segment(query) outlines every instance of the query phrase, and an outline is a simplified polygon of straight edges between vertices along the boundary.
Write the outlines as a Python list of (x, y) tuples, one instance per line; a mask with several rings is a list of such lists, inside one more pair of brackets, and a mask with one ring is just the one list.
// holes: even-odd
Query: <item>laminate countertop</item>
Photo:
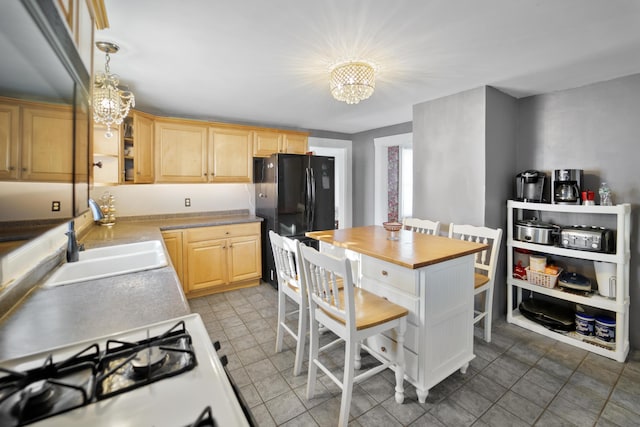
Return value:
[[(190, 309), (174, 269), (171, 264), (162, 268), (49, 288), (36, 286), (0, 320), (0, 361), (56, 347), (111, 334), (190, 313)], [(262, 221), (261, 218), (246, 214), (213, 214), (183, 217), (151, 217), (120, 220), (112, 227), (93, 226), (80, 240), (86, 249), (96, 247), (150, 240), (162, 240), (162, 230), (168, 230)]]
[(404, 230), (396, 231), (398, 240), (389, 240), (390, 233), (381, 226), (366, 226), (344, 229), (309, 232), (305, 235), (314, 239), (398, 265), (410, 269), (415, 269), (475, 253), (486, 249), (487, 245), (483, 244), (436, 236)]

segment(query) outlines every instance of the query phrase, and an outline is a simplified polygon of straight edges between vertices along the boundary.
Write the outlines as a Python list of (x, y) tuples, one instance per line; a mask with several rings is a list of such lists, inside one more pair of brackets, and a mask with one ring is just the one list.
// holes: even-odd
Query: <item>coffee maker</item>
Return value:
[(552, 203), (557, 204), (574, 204), (578, 205), (581, 204), (581, 188), (583, 184), (583, 169), (559, 169), (554, 171), (552, 179)]
[(527, 202), (543, 202), (544, 183), (545, 181), (546, 175), (542, 172), (534, 170), (528, 170), (518, 174), (516, 177), (516, 200)]

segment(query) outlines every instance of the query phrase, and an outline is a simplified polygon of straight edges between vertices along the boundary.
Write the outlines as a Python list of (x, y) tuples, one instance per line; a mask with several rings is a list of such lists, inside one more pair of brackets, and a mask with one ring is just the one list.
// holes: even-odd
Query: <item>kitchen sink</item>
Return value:
[(109, 277), (141, 271), (159, 268), (168, 265), (162, 242), (158, 241), (147, 241), (92, 249), (80, 252), (79, 261), (64, 264), (57, 269), (44, 284), (45, 288)]
[(152, 241), (147, 241), (116, 245), (95, 248), (82, 251), (79, 252), (79, 260), (82, 261), (93, 259), (117, 256), (126, 256), (133, 255), (140, 252), (145, 252), (156, 251), (164, 254), (163, 244), (158, 240), (150, 240)]

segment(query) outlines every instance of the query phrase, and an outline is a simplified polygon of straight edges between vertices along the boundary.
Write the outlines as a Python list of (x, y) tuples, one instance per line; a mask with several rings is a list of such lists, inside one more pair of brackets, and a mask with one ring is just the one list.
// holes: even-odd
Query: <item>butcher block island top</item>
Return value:
[(344, 248), (407, 268), (416, 269), (482, 251), (488, 247), (487, 245), (439, 236), (428, 235), (407, 230), (401, 230), (395, 233), (399, 240), (389, 240), (390, 233), (381, 226), (364, 226), (344, 229), (307, 232), (306, 236), (335, 246)]

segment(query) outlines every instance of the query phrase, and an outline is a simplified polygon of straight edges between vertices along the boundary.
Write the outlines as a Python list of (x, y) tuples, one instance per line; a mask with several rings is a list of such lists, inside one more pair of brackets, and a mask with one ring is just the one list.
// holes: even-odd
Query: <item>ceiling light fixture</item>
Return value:
[(368, 98), (373, 94), (375, 87), (375, 67), (367, 61), (358, 60), (339, 63), (332, 67), (330, 77), (330, 89), (333, 96), (337, 100), (346, 102), (348, 104), (356, 104), (363, 100)]
[(111, 74), (109, 65), (110, 59), (110, 54), (115, 53), (119, 50), (118, 46), (112, 43), (100, 41), (96, 43), (97, 48), (106, 54), (105, 73), (96, 73), (95, 78), (93, 92), (93, 115), (95, 123), (103, 123), (107, 128), (105, 135), (108, 139), (113, 135), (111, 127), (120, 125), (125, 117), (127, 116), (131, 107), (135, 106), (135, 101), (133, 93), (129, 91), (122, 90), (118, 87), (119, 83), (119, 79), (117, 75)]

